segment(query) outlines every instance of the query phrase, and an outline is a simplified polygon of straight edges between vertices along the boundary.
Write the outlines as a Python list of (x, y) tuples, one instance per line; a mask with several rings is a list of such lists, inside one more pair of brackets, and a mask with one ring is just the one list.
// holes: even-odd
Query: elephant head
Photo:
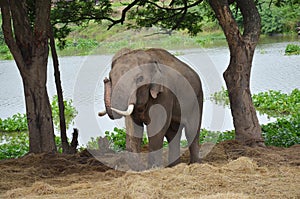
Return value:
[(135, 110), (144, 110), (148, 102), (150, 97), (154, 99), (163, 91), (162, 75), (159, 66), (155, 60), (143, 50), (125, 51), (124, 50), (115, 55), (112, 61), (112, 66), (109, 75), (109, 79), (104, 79), (105, 89), (104, 98), (106, 110), (99, 113), (99, 117), (108, 114), (111, 119), (117, 119), (131, 114)]

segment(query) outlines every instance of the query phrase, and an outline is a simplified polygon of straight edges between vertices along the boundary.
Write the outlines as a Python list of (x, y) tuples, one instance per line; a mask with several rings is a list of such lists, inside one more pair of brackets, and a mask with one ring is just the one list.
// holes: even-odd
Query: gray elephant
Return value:
[(104, 98), (106, 110), (99, 113), (99, 117), (107, 114), (112, 119), (118, 119), (125, 115), (126, 134), (126, 149), (131, 152), (138, 153), (141, 151), (141, 141), (144, 130), (144, 125), (147, 125), (147, 134), (149, 141), (149, 148), (148, 167), (162, 166), (162, 149), (165, 136), (169, 144), (168, 162), (169, 166), (177, 164), (180, 160), (180, 141), (183, 128), (189, 145), (190, 157), (190, 163), (200, 162), (199, 155), (199, 132), (201, 124), (203, 104), (203, 93), (200, 79), (196, 72), (187, 65), (165, 50), (161, 49), (152, 48), (144, 50), (140, 49), (136, 50), (123, 49), (117, 53), (113, 58), (109, 79), (104, 79), (105, 85)]

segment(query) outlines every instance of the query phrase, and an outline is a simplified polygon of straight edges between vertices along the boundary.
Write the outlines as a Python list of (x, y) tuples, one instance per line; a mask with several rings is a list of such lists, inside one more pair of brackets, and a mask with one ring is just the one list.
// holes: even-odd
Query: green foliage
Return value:
[(201, 129), (199, 142), (201, 143), (199, 144), (207, 143), (205, 142), (219, 143), (226, 140), (233, 140), (235, 138), (235, 134), (234, 130), (230, 131), (221, 132), (219, 131), (210, 131), (206, 129)]
[(57, 148), (57, 152), (60, 153), (62, 153), (63, 149), (62, 151), (62, 146), (61, 137), (59, 136), (55, 136), (55, 143)]
[(260, 12), (262, 24), (261, 32), (265, 34), (283, 33), (283, 23), (281, 13), (274, 11), (276, 10), (271, 11), (271, 10), (267, 8), (260, 11)]
[(210, 100), (215, 102), (217, 104), (223, 105), (224, 107), (229, 105), (229, 99), (228, 90), (226, 90), (222, 85), (221, 91), (219, 91), (214, 93), (210, 96)]
[(86, 146), (88, 150), (89, 149), (95, 150), (99, 149), (99, 147), (98, 143), (99, 137), (94, 138), (96, 137), (91, 137), (91, 140), (88, 141)]
[(106, 131), (105, 134), (107, 138), (112, 144), (112, 148), (116, 151), (125, 150), (126, 148), (126, 130), (124, 129), (120, 129), (115, 127), (113, 131), (113, 132)]
[(286, 47), (285, 51), (285, 55), (300, 55), (300, 45), (294, 44), (288, 44)]
[(10, 135), (13, 133), (5, 134), (3, 134), (0, 138), (0, 159), (17, 158), (23, 156), (27, 153), (29, 152), (29, 140), (28, 133), (26, 132), (17, 132), (19, 133), (14, 133), (14, 135)]
[(1, 119), (0, 117), (0, 132), (15, 132), (26, 131), (28, 130), (27, 123), (27, 119), (26, 114), (22, 114), (18, 113), (11, 117), (5, 118), (7, 119)]
[[(0, 134), (0, 160), (3, 159), (18, 158), (23, 156), (29, 152), (29, 137), (28, 132), (27, 132), (21, 131), (23, 132), (14, 132), (4, 133)], [(60, 137), (56, 136), (55, 137), (55, 142), (59, 153), (62, 153), (61, 141)]]
[(270, 34), (270, 35), (278, 33), (289, 32), (294, 32), (295, 30), (296, 25), (299, 21), (300, 19), (299, 6), (299, 1), (287, 1), (283, 0), (273, 1), (271, 2), (270, 0), (268, 1), (259, 1), (259, 10), (261, 17), (262, 28), (261, 30), (263, 34)]
[(262, 126), (262, 134), (264, 138), (266, 146), (267, 145), (269, 145), (281, 147), (289, 147), (296, 144), (300, 144), (300, 114), (298, 113), (295, 117), (289, 118), (278, 118), (276, 122), (271, 123), (263, 125)]
[[(4, 44), (0, 44), (0, 59), (5, 60), (11, 60), (13, 58), (11, 53), (10, 52), (10, 51), (6, 44), (2, 43)], [(1, 37), (0, 39), (1, 41)]]
[[(15, 132), (26, 131), (28, 130), (26, 114), (22, 114), (18, 113), (12, 116), (5, 119), (0, 119), (0, 132)], [(65, 107), (65, 111), (66, 127), (68, 128), (77, 114), (77, 112), (75, 108), (72, 104), (72, 100), (65, 100), (64, 103)], [(59, 129), (59, 125), (60, 121), (59, 116), (59, 111), (57, 99), (57, 98), (56, 94), (53, 98), (51, 105), (52, 106), (53, 122), (57, 129)]]
[[(201, 21), (203, 17), (202, 13), (195, 7), (189, 9), (185, 11), (179, 11), (175, 9), (161, 9), (156, 6), (157, 0), (151, 3), (143, 1), (139, 1), (137, 9), (133, 9), (129, 14), (129, 20), (134, 20), (136, 24), (131, 24), (130, 28), (147, 27), (151, 27), (156, 26), (166, 30), (187, 30), (189, 34), (194, 35), (201, 31), (202, 24)], [(174, 7), (184, 7), (184, 1), (173, 1)]]
[(65, 55), (72, 54), (72, 56), (79, 56), (86, 55), (90, 54), (93, 50), (97, 48), (99, 44), (96, 40), (92, 39), (83, 39), (79, 38), (79, 39), (66, 40), (64, 48), (64, 51), (60, 51), (60, 53), (58, 53), (62, 56)]
[[(259, 112), (268, 114), (269, 116), (276, 117), (277, 121), (263, 125), (262, 126), (262, 134), (266, 145), (269, 145), (281, 147), (288, 147), (296, 144), (300, 144), (300, 89), (294, 89), (290, 94), (282, 93), (279, 91), (275, 91), (271, 90), (267, 92), (263, 92), (253, 95), (253, 103)], [(208, 142), (218, 143), (227, 140), (233, 140), (235, 137), (235, 130), (222, 132), (218, 131), (210, 131), (206, 129), (201, 129), (199, 142), (201, 144)], [(113, 132), (105, 132), (105, 134), (112, 143), (113, 149), (118, 151), (120, 150), (124, 150), (126, 146), (126, 133), (124, 129), (115, 128)], [(225, 104), (229, 104), (228, 93), (223, 87), (222, 90), (212, 95), (212, 99), (220, 103)], [(97, 140), (93, 139), (89, 145), (92, 147), (97, 148)], [(188, 144), (186, 140), (181, 140), (181, 146), (185, 148)], [(143, 144), (147, 144), (147, 140), (144, 136), (143, 140)], [(165, 140), (163, 146), (167, 148), (168, 144)], [(224, 103), (224, 99), (228, 101)]]
[(300, 143), (300, 89), (295, 89), (289, 94), (283, 93), (276, 91), (271, 90), (267, 92), (260, 93), (253, 96), (253, 100), (254, 104), (259, 112), (265, 113), (269, 116), (276, 117), (277, 119), (276, 121), (268, 124), (262, 125), (262, 133), (265, 140), (265, 144), (268, 145), (288, 147)]
[(300, 113), (300, 91), (299, 89), (295, 89), (289, 94), (283, 93), (279, 91), (270, 90), (267, 92), (263, 92), (253, 95), (253, 103), (257, 110), (261, 113), (265, 113), (269, 116), (274, 117), (282, 117), (294, 115)]
[(108, 0), (104, 0), (98, 1), (98, 5), (95, 5), (95, 1), (91, 0), (75, 0), (73, 1), (57, 1), (53, 9), (51, 9), (51, 23), (54, 29), (54, 36), (59, 42), (58, 46), (61, 48), (64, 48), (66, 44), (66, 38), (70, 33), (72, 29), (70, 25), (82, 26), (86, 26), (91, 20), (95, 20), (99, 23), (101, 23), (103, 19), (109, 18), (112, 14), (111, 2)]
[[(254, 107), (262, 114), (267, 114), (268, 116), (277, 118), (278, 119), (274, 122), (262, 125), (262, 134), (265, 140), (265, 144), (268, 145), (287, 147), (300, 143), (300, 89), (294, 89), (290, 94), (284, 93), (278, 91), (270, 90), (267, 92), (263, 92), (256, 94), (252, 96)], [(229, 103), (227, 90), (222, 88), (222, 90), (213, 94), (211, 98), (219, 104), (224, 104), (228, 105)]]
[(204, 34), (200, 36), (200, 35), (196, 38), (196, 42), (201, 46), (203, 47), (207, 47), (214, 46), (214, 47), (218, 46), (222, 46), (226, 45), (226, 39), (224, 34), (220, 32), (213, 32), (215, 33)]
[[(230, 140), (234, 139), (234, 131), (218, 132), (220, 131), (211, 131), (204, 129), (202, 129), (200, 133), (200, 139), (199, 141), (202, 145), (202, 143), (209, 142), (218, 143), (226, 140)], [(113, 132), (106, 131), (105, 134), (108, 139), (111, 143), (112, 149), (116, 151), (126, 150), (126, 133), (125, 129), (114, 128)], [(98, 138), (90, 138), (92, 139), (88, 142), (87, 147), (90, 149), (98, 149)], [(181, 147), (185, 147), (188, 146), (187, 140), (181, 140), (180, 145), (181, 143)], [(148, 143), (148, 138), (147, 140), (146, 135), (145, 134), (142, 140), (142, 146)], [(167, 147), (169, 142), (165, 141), (164, 140), (163, 147)]]
[[(1, 27), (0, 29), (0, 45), (4, 45), (5, 44), (3, 32)], [(0, 19), (1, 24), (2, 24), (2, 20)], [(0, 17), (1, 19), (1, 14)]]
[[(76, 116), (78, 112), (77, 112), (75, 108), (72, 104), (72, 100), (64, 100), (64, 104), (65, 110), (64, 109), (65, 118), (66, 128), (68, 129), (72, 122)], [(51, 105), (52, 109), (53, 122), (56, 127), (57, 130), (59, 130), (60, 121), (59, 110), (58, 103), (58, 99), (57, 95), (53, 96), (53, 97)]]
[[(106, 131), (105, 134), (107, 138), (112, 144), (112, 149), (116, 151), (126, 150), (126, 130), (115, 127), (113, 131), (113, 132)], [(142, 140), (142, 146), (146, 144), (147, 142), (147, 138), (144, 136)]]

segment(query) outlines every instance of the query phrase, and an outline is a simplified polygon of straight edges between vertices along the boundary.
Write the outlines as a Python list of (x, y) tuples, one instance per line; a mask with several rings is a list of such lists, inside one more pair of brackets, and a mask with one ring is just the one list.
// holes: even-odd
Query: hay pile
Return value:
[[(42, 154), (15, 160), (0, 162), (0, 168), (3, 174), (0, 183), (0, 198), (207, 198), (211, 199), (222, 198), (300, 198), (300, 146), (295, 146), (288, 149), (277, 148), (273, 147), (264, 149), (259, 147), (255, 149), (244, 147), (233, 141), (223, 143), (214, 147), (213, 151), (204, 159), (202, 164), (195, 164), (189, 165), (182, 163), (172, 168), (157, 169), (141, 172), (121, 172), (109, 169), (99, 163), (88, 158), (69, 156), (63, 156), (53, 155), (45, 158)], [(39, 166), (33, 164), (33, 159), (38, 160)], [(31, 159), (31, 164), (25, 160)], [(184, 162), (188, 157), (183, 158)], [(53, 163), (57, 160), (57, 164)]]

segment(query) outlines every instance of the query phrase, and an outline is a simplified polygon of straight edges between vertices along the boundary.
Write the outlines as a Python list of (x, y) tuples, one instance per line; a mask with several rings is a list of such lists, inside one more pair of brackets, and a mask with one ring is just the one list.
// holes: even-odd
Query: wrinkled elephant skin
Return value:
[(199, 155), (199, 132), (201, 124), (203, 101), (203, 93), (200, 79), (196, 72), (187, 65), (165, 50), (151, 48), (153, 49), (139, 50), (122, 49), (113, 57), (111, 70), (109, 74), (109, 79), (105, 79), (105, 103), (106, 111), (101, 116), (107, 113), (111, 119), (117, 119), (126, 115), (126, 129), (127, 133), (126, 142), (126, 147), (129, 152), (139, 153), (141, 149), (141, 144), (144, 126), (146, 126), (149, 143), (148, 167), (163, 166), (162, 153), (163, 141), (166, 136), (169, 146), (168, 165), (174, 165), (179, 162), (180, 152), (180, 141), (183, 128), (189, 145), (190, 157), (190, 163), (200, 162)]

